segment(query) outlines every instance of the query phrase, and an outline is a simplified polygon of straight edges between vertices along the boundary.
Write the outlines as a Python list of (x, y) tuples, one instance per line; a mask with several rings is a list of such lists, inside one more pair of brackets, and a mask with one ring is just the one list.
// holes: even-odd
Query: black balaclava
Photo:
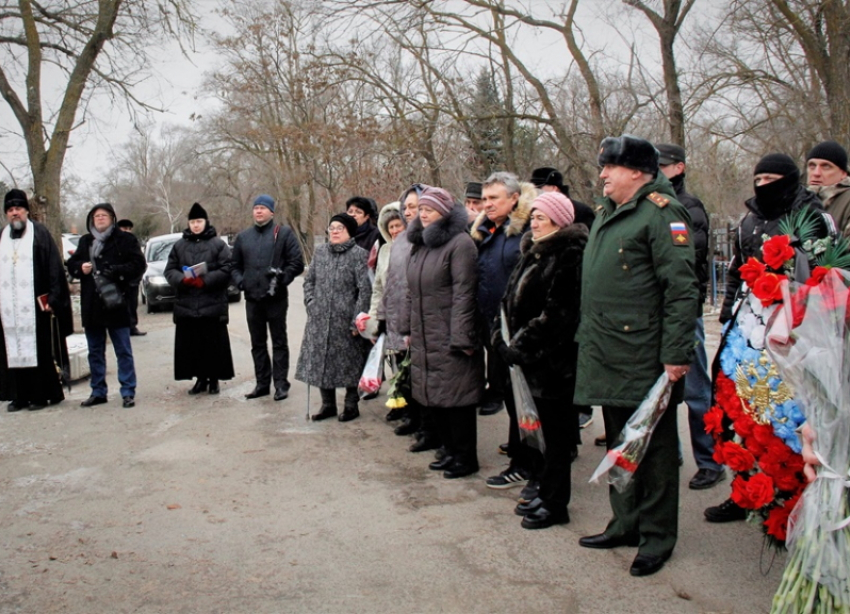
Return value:
[(800, 172), (793, 160), (788, 155), (775, 153), (766, 155), (759, 161), (754, 170), (754, 175), (762, 173), (770, 173), (783, 175), (780, 179), (765, 185), (754, 187), (757, 207), (766, 219), (776, 219), (789, 210), (793, 204), (800, 186)]

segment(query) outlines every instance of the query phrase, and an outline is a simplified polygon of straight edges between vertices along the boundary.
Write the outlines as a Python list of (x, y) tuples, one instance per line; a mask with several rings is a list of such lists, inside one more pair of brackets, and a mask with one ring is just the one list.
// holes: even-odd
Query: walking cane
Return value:
[(309, 421), (310, 417), (310, 386), (308, 383), (307, 392), (307, 401), (306, 414), (305, 418), (308, 422)]
[[(68, 366), (63, 364), (63, 358), (61, 348), (58, 344), (60, 334), (58, 320), (51, 310), (50, 315), (51, 347), (51, 351), (55, 369), (59, 377), (60, 384), (67, 387), (69, 393), (71, 392), (70, 373)], [(56, 355), (58, 351), (58, 362)]]

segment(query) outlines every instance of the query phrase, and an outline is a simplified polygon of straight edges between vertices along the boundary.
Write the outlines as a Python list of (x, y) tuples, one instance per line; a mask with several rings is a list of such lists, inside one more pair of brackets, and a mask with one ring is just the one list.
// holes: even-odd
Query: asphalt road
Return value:
[[(689, 452), (685, 406), (678, 408), (686, 461), (681, 473), (680, 541), (672, 558), (660, 574), (634, 579), (627, 572), (636, 549), (596, 551), (579, 548), (578, 537), (602, 531), (609, 515), (606, 487), (586, 483), (603, 453), (591, 443), (602, 427), (598, 409), (573, 470), (572, 523), (540, 531), (525, 531), (513, 511), (518, 490), (487, 490), (482, 479), (505, 468), (496, 446), (506, 439), (506, 412), (479, 419), (479, 454), (483, 471), (477, 476), (450, 482), (426, 467), (432, 455), (408, 453), (409, 438), (396, 437), (384, 420), (383, 398), (361, 404), (362, 418), (349, 423), (305, 421), (307, 387), (295, 382), (288, 401), (243, 400), (254, 384), (243, 304), (232, 304), (230, 332), (237, 374), (217, 396), (188, 397), (190, 383), (172, 381), (173, 326), (170, 313), (141, 314), (141, 327), (150, 334), (133, 340), (139, 383), (136, 409), (121, 409), (113, 356), (109, 355), (110, 403), (93, 408), (78, 407), (89, 391), (87, 382), (78, 382), (66, 402), (38, 412), (0, 413), (0, 613), (147, 613), (422, 612), (705, 613), (767, 613), (785, 558), (763, 550), (760, 529), (743, 522), (715, 526), (704, 521), (701, 510), (728, 497), (729, 480), (709, 491), (689, 491), (686, 484), (696, 470)], [(294, 370), (304, 319), (299, 280), (291, 290), (289, 325)], [(717, 344), (717, 327), (709, 326), (709, 344)]]

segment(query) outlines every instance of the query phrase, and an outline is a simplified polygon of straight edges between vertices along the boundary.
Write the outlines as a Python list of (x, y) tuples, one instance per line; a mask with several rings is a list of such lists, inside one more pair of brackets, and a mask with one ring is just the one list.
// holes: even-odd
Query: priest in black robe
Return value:
[(68, 378), (68, 358), (66, 337), (73, 332), (73, 325), (70, 293), (60, 252), (46, 226), (29, 219), (29, 204), (25, 192), (14, 188), (4, 196), (4, 209), (8, 224), (0, 233), (0, 400), (10, 401), (8, 411), (40, 408), (63, 401), (62, 378)]

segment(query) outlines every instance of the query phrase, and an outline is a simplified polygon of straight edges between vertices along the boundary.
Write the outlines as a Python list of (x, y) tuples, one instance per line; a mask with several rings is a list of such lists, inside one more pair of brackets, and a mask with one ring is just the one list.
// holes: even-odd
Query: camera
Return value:
[(270, 279), (269, 288), (267, 292), (267, 296), (274, 296), (276, 292), (279, 278), (283, 273), (282, 269), (270, 266), (266, 272), (266, 276)]

